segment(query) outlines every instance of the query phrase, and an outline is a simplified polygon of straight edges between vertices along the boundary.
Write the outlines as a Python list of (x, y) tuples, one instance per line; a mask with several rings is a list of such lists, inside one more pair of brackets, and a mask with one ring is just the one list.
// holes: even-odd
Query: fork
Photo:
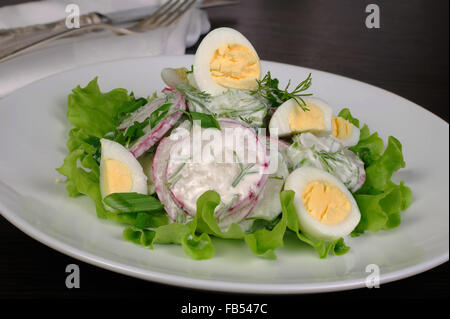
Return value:
[[(0, 49), (0, 62), (10, 59), (20, 54), (44, 44), (60, 38), (71, 36), (93, 31), (110, 30), (119, 35), (126, 35), (145, 32), (163, 27), (167, 27), (173, 24), (193, 6), (196, 0), (168, 0), (152, 14), (129, 28), (119, 27), (111, 24), (111, 20), (108, 17), (97, 12), (92, 12), (86, 15), (80, 16), (80, 28), (68, 29), (65, 26), (65, 20), (47, 25), (43, 25), (43, 31), (47, 31), (49, 27), (54, 30), (50, 35), (46, 32), (23, 43), (13, 43), (5, 48)], [(16, 36), (26, 32), (27, 27), (16, 30), (12, 35), (6, 31), (0, 32), (0, 36)]]

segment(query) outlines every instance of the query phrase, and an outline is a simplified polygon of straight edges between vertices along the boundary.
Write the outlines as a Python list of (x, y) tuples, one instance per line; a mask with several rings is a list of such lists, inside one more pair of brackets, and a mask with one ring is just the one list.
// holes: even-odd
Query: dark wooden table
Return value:
[[(448, 122), (449, 108), (449, 4), (447, 0), (377, 0), (373, 1), (339, 0), (242, 0), (239, 6), (208, 9), (212, 27), (227, 26), (235, 28), (245, 34), (257, 49), (261, 58), (328, 71), (373, 84), (402, 96), (428, 109)], [(168, 310), (169, 317), (179, 314), (181, 306), (189, 302), (198, 304), (244, 302), (268, 303), (272, 316), (283, 306), (302, 299), (319, 300), (324, 298), (331, 299), (375, 298), (448, 297), (449, 268), (447, 263), (419, 275), (396, 282), (382, 285), (380, 289), (364, 289), (319, 295), (297, 296), (253, 296), (233, 294), (223, 294), (178, 288), (147, 282), (117, 274), (86, 264), (57, 252), (30, 238), (1, 218), (0, 229), (0, 297), (29, 298), (87, 298), (91, 297), (146, 298), (150, 308), (169, 301), (172, 306)], [(79, 264), (81, 271), (81, 288), (69, 290), (65, 287), (65, 266), (71, 263)], [(377, 3), (381, 10), (381, 29), (367, 29), (365, 25), (365, 6), (370, 3)], [(186, 50), (191, 53), (195, 52), (195, 47)], [(7, 1), (1, 4), (21, 2)]]

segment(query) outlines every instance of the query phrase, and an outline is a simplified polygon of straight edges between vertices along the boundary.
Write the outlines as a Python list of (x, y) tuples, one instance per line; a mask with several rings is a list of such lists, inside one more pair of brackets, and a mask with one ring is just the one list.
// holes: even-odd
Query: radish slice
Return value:
[[(119, 130), (124, 130), (131, 126), (136, 122), (140, 123), (147, 119), (151, 114), (152, 112), (162, 105), (167, 101), (165, 97), (161, 97), (155, 99), (144, 105), (130, 114), (130, 116), (123, 120), (117, 128)], [(168, 102), (172, 102), (170, 99)]]
[(168, 95), (166, 98), (160, 98), (156, 99), (134, 112), (130, 117), (126, 119), (119, 125), (118, 129), (125, 129), (132, 125), (136, 121), (141, 122), (148, 118), (149, 116), (161, 106), (166, 103), (172, 103), (165, 118), (160, 121), (154, 128), (150, 128), (150, 124), (144, 128), (144, 135), (134, 142), (129, 148), (130, 152), (137, 158), (143, 154), (154, 145), (175, 125), (182, 115), (182, 111), (186, 109), (186, 104), (183, 93), (167, 89), (162, 92)]
[[(196, 138), (195, 134), (191, 134), (178, 142), (172, 145), (166, 169), (165, 180), (170, 183), (170, 191), (173, 201), (191, 216), (196, 216), (196, 202), (199, 196), (208, 190), (215, 190), (220, 194), (222, 203), (216, 208), (216, 217), (234, 222), (241, 220), (249, 214), (256, 201), (257, 197), (266, 184), (268, 176), (269, 159), (267, 155), (266, 148), (254, 131), (235, 120), (227, 119), (218, 119), (221, 130), (209, 128), (205, 129), (198, 128), (200, 138), (204, 139), (201, 145), (194, 144)], [(241, 144), (235, 143), (237, 141), (245, 142)], [(198, 146), (198, 150), (191, 150)], [(200, 154), (197, 158), (194, 154)]]
[(364, 162), (353, 152), (348, 149), (344, 149), (344, 153), (350, 158), (354, 161), (359, 168), (359, 172), (360, 172), (358, 181), (354, 187), (350, 189), (353, 193), (360, 189), (364, 184), (366, 179), (366, 175)]
[(285, 180), (289, 174), (287, 158), (283, 155), (283, 151), (287, 148), (287, 143), (279, 139), (277, 144), (272, 143), (275, 142), (273, 137), (267, 137), (267, 147), (270, 153), (270, 159), (271, 166), (276, 164), (276, 171), (271, 174), (264, 188), (259, 197), (258, 203), (256, 204), (248, 218), (259, 218), (268, 220), (272, 220), (281, 213), (280, 193), (281, 193)]
[(165, 137), (159, 144), (156, 150), (152, 166), (153, 181), (155, 186), (155, 190), (157, 194), (159, 200), (164, 204), (164, 208), (167, 213), (169, 217), (172, 221), (176, 221), (179, 214), (184, 215), (184, 212), (176, 203), (171, 197), (169, 188), (167, 187), (166, 170), (170, 154), (171, 147), (179, 141), (175, 139), (170, 137)]

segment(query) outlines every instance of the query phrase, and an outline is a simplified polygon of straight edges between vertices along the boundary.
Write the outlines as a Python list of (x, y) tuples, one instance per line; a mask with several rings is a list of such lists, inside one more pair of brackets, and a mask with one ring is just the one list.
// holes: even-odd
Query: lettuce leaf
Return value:
[(197, 223), (197, 231), (213, 235), (220, 238), (235, 239), (244, 239), (247, 245), (253, 253), (263, 258), (276, 259), (275, 250), (276, 249), (283, 246), (283, 239), (286, 228), (286, 217), (285, 215), (270, 229), (265, 228), (256, 230), (252, 233), (246, 234), (239, 225), (233, 223), (226, 232), (223, 232), (218, 225), (214, 216), (214, 210), (220, 202), (220, 195), (214, 191), (207, 191), (198, 198), (197, 205), (197, 211), (195, 219)]
[(283, 238), (286, 231), (287, 221), (287, 215), (282, 212), (281, 218), (271, 229), (265, 228), (260, 229), (250, 234), (245, 234), (244, 239), (247, 245), (253, 253), (261, 257), (269, 259), (276, 259), (275, 250), (283, 246), (284, 244)]
[(96, 77), (83, 88), (77, 86), (68, 97), (68, 111), (67, 115), (70, 122), (73, 126), (82, 129), (87, 134), (99, 138), (112, 131), (119, 125), (119, 113), (123, 114), (125, 106), (134, 101), (134, 96), (121, 87), (102, 94), (99, 88)]
[(401, 143), (394, 137), (390, 136), (388, 139), (388, 144), (383, 154), (377, 159), (371, 162), (366, 168), (366, 181), (361, 190), (361, 193), (372, 194), (386, 190), (392, 186), (391, 180), (393, 173), (406, 166), (403, 157)]
[(153, 250), (153, 244), (177, 244), (182, 246), (186, 254), (190, 257), (197, 260), (212, 258), (214, 254), (214, 248), (211, 240), (210, 235), (221, 238), (232, 239), (244, 239), (251, 251), (260, 257), (272, 259), (276, 258), (274, 251), (278, 248), (283, 246), (283, 239), (286, 228), (287, 218), (285, 214), (269, 229), (265, 228), (259, 229), (250, 234), (246, 234), (238, 224), (232, 224), (225, 233), (218, 225), (214, 216), (215, 208), (220, 204), (220, 195), (214, 191), (207, 191), (200, 196), (197, 201), (197, 210), (195, 218), (191, 221), (185, 224), (175, 222), (152, 229), (140, 229), (136, 227), (129, 227), (123, 231), (123, 235), (124, 239)]
[(195, 218), (197, 231), (210, 234), (220, 238), (233, 239), (244, 239), (244, 233), (241, 227), (233, 222), (226, 232), (222, 231), (217, 222), (214, 216), (214, 212), (216, 207), (220, 204), (220, 196), (217, 192), (213, 191), (207, 191), (200, 196), (197, 201), (197, 209)]
[(64, 160), (63, 165), (56, 170), (61, 174), (67, 177), (66, 182), (66, 188), (69, 196), (73, 197), (81, 195), (87, 195), (94, 201), (98, 217), (105, 218), (107, 214), (102, 201), (99, 184), (99, 165), (96, 157), (99, 150), (99, 141), (94, 140), (90, 142), (90, 137), (77, 128), (70, 130), (68, 144), (69, 153)]
[[(354, 195), (359, 207), (361, 214), (361, 221), (352, 233), (352, 236), (357, 236), (368, 230), (375, 232), (383, 229), (388, 230), (399, 226), (401, 222), (401, 212), (407, 209), (412, 204), (412, 193), (409, 187), (405, 186), (403, 182), (398, 185), (392, 182), (392, 177), (394, 173), (406, 165), (403, 157), (402, 146), (399, 140), (394, 137), (389, 136), (386, 148), (382, 139), (375, 133), (371, 134), (367, 125), (364, 125), (361, 129), (360, 139), (357, 145), (349, 149), (354, 152), (362, 159), (365, 164), (366, 174), (366, 180), (364, 185)], [(339, 114), (345, 118), (355, 120), (348, 109), (344, 109)]]
[(350, 111), (348, 108), (344, 108), (338, 113), (338, 117), (344, 118), (345, 119), (357, 127), (360, 128), (360, 121), (352, 116)]
[(409, 207), (412, 201), (412, 195), (411, 190), (402, 183), (399, 185), (392, 184), (390, 188), (376, 195), (364, 194), (355, 194), (355, 198), (361, 211), (361, 221), (351, 235), (356, 236), (361, 234), (366, 230), (376, 232), (383, 229), (388, 230), (399, 226), (401, 221), (401, 212)]
[(295, 192), (291, 190), (286, 190), (281, 192), (280, 199), (283, 213), (286, 217), (287, 224), (287, 228), (294, 232), (301, 241), (313, 247), (317, 252), (320, 258), (326, 258), (329, 254), (340, 255), (347, 253), (350, 248), (346, 246), (343, 237), (333, 241), (327, 241), (314, 239), (302, 232), (301, 231), (296, 210), (294, 204), (294, 200)]
[(130, 104), (135, 100), (133, 94), (128, 95), (126, 89), (115, 89), (106, 93), (100, 91), (96, 77), (83, 88), (78, 85), (68, 97), (68, 111), (67, 115), (70, 122), (74, 127), (69, 132), (69, 137), (66, 144), (69, 152), (64, 161), (63, 165), (56, 170), (66, 177), (66, 189), (70, 197), (85, 195), (89, 196), (95, 203), (98, 218), (108, 218), (134, 225), (142, 225), (142, 215), (127, 215), (111, 213), (105, 209), (101, 196), (99, 182), (100, 138), (115, 129), (119, 122), (118, 115), (126, 116), (126, 110), (131, 111)]
[(193, 259), (198, 260), (213, 258), (214, 252), (214, 247), (208, 234), (204, 232), (199, 235), (196, 234), (198, 222), (202, 217), (203, 212), (214, 212), (215, 207), (219, 204), (220, 200), (217, 203), (218, 194), (211, 191), (203, 194), (197, 201), (197, 216), (191, 221), (185, 224), (179, 223), (173, 223), (161, 226), (154, 229), (139, 229), (135, 227), (129, 227), (124, 230), (123, 235), (124, 239), (153, 250), (153, 244), (176, 244), (181, 245), (186, 254)]

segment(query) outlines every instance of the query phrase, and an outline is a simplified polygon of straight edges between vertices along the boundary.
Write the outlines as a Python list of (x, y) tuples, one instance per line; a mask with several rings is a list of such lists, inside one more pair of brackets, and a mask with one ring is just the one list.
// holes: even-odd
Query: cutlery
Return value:
[[(80, 28), (67, 29), (65, 20), (61, 20), (56, 22), (5, 30), (0, 30), (0, 42), (2, 47), (0, 50), (0, 62), (14, 57), (33, 48), (63, 37), (73, 36), (82, 34), (93, 31), (110, 30), (119, 35), (124, 35), (143, 32), (169, 26), (176, 22), (183, 14), (195, 4), (196, 0), (169, 0), (156, 10), (154, 6), (150, 7), (138, 8), (115, 12), (110, 13), (106, 15), (96, 12), (86, 14), (79, 16)], [(226, 0), (205, 0), (199, 8), (206, 8), (233, 4), (237, 4), (240, 1)], [(127, 27), (118, 26), (128, 23), (134, 23), (134, 25)]]

